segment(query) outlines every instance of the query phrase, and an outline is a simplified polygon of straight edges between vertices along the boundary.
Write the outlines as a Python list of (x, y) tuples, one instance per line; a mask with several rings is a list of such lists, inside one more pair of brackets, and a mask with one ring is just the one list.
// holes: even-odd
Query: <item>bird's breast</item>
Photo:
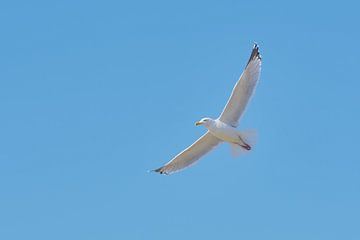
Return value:
[(238, 142), (239, 140), (239, 136), (238, 132), (235, 128), (228, 126), (225, 124), (214, 124), (213, 126), (209, 126), (208, 129), (213, 135), (224, 141), (229, 142)]

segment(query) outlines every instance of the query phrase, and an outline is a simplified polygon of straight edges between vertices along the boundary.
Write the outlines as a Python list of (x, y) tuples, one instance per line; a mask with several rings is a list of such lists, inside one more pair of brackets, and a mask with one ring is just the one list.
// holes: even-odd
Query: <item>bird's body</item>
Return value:
[(209, 130), (211, 134), (223, 141), (231, 143), (240, 144), (244, 144), (243, 140), (242, 140), (240, 132), (237, 129), (230, 125), (225, 123), (218, 119), (213, 120), (211, 119), (210, 118), (209, 122), (210, 123), (204, 126)]
[(176, 156), (165, 165), (153, 171), (163, 174), (169, 174), (180, 170), (191, 165), (219, 144), (223, 142), (226, 142), (230, 144), (235, 152), (240, 149), (248, 151), (252, 149), (248, 141), (247, 135), (243, 132), (238, 131), (237, 127), (239, 120), (245, 109), (248, 102), (254, 91), (260, 76), (261, 66), (261, 58), (258, 46), (255, 44), (248, 62), (245, 69), (234, 87), (231, 95), (218, 119), (204, 118), (197, 122), (196, 125), (203, 125), (209, 130), (194, 143)]

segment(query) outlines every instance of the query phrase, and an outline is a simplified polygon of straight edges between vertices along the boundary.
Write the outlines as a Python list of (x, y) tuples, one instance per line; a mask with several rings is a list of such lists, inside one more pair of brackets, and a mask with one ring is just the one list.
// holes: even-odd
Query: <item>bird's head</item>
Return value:
[(202, 118), (201, 120), (196, 122), (195, 124), (196, 126), (200, 125), (204, 125), (207, 126), (211, 123), (212, 123), (213, 120), (210, 118)]

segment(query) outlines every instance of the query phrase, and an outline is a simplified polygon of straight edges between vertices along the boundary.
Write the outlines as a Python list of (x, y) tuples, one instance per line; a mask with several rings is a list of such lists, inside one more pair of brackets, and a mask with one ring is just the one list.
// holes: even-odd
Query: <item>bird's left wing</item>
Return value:
[(207, 132), (195, 142), (190, 146), (176, 156), (166, 164), (157, 169), (153, 171), (158, 172), (161, 174), (169, 174), (180, 170), (191, 165), (197, 161), (201, 157), (207, 153), (211, 150), (217, 145), (221, 142), (221, 140), (212, 135), (210, 132)]
[(233, 89), (230, 97), (224, 109), (219, 118), (221, 121), (236, 127), (241, 116), (245, 109), (248, 102), (250, 98), (253, 93), (260, 76), (261, 66), (261, 58), (258, 47), (255, 43), (250, 58), (246, 67)]

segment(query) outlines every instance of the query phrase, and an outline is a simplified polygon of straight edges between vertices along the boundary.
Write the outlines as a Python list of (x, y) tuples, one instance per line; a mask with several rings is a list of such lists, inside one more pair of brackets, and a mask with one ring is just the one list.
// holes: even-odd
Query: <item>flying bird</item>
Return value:
[(153, 171), (163, 174), (170, 174), (181, 170), (191, 165), (219, 144), (223, 142), (226, 142), (230, 144), (234, 152), (245, 151), (250, 151), (252, 147), (250, 142), (248, 133), (237, 129), (241, 115), (242, 115), (254, 91), (258, 81), (259, 81), (261, 69), (261, 56), (259, 52), (259, 48), (257, 44), (255, 44), (252, 50), (250, 57), (244, 70), (239, 79), (236, 83), (233, 89), (230, 97), (221, 114), (217, 119), (203, 118), (199, 121), (195, 123), (196, 126), (201, 125), (205, 126), (209, 130), (190, 146), (184, 150), (163, 166)]

